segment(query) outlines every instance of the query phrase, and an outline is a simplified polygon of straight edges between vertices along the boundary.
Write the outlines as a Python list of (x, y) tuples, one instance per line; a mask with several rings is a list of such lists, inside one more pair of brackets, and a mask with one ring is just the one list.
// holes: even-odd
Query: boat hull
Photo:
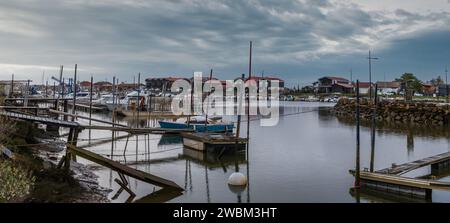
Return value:
[(174, 129), (192, 129), (196, 131), (197, 132), (232, 132), (234, 127), (234, 124), (230, 123), (220, 124), (209, 124), (206, 126), (203, 124), (190, 124), (173, 122), (163, 121), (159, 121), (160, 126), (161, 128)]

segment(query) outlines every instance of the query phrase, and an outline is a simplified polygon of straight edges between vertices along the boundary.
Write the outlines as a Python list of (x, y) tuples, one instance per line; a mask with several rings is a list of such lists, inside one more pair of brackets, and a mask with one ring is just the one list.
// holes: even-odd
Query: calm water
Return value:
[[(348, 170), (354, 168), (355, 150), (355, 127), (352, 121), (336, 117), (328, 112), (331, 104), (324, 103), (290, 102), (284, 104), (279, 124), (273, 127), (259, 127), (259, 121), (252, 121), (250, 127), (250, 142), (248, 160), (245, 154), (227, 155), (219, 159), (213, 155), (207, 156), (192, 150), (183, 148), (180, 137), (175, 136), (147, 135), (133, 136), (127, 139), (123, 138), (112, 144), (108, 143), (87, 148), (92, 151), (125, 163), (137, 169), (169, 179), (186, 189), (182, 194), (168, 194), (163, 191), (157, 192), (161, 188), (129, 178), (130, 186), (137, 196), (134, 200), (169, 202), (356, 202), (355, 198), (348, 192), (354, 181)], [(450, 151), (450, 130), (437, 128), (422, 129), (400, 126), (379, 125), (376, 135), (375, 169), (385, 168), (394, 163), (399, 164)], [(109, 196), (113, 202), (124, 202), (130, 197), (125, 191), (114, 197), (119, 187), (113, 180), (118, 177), (115, 172), (79, 158), (79, 162), (89, 165), (99, 177), (100, 185), (114, 190)], [(361, 167), (369, 167), (370, 145), (370, 125), (363, 124), (361, 131)], [(242, 191), (231, 190), (227, 184), (227, 179), (235, 171), (236, 167), (249, 178), (249, 185)], [(106, 131), (91, 131), (85, 130), (80, 135), (79, 145), (88, 144), (91, 137), (91, 144), (111, 137), (113, 133)], [(376, 202), (403, 201), (390, 196), (361, 194), (361, 202)], [(433, 202), (450, 202), (450, 192), (433, 191)], [(418, 176), (429, 174), (429, 168), (423, 168), (408, 174)], [(110, 120), (107, 115), (95, 115), (99, 118)], [(246, 133), (245, 121), (241, 132)], [(450, 176), (440, 180), (450, 181)], [(131, 123), (125, 119), (121, 123)], [(121, 133), (116, 136), (122, 136), (127, 134)]]

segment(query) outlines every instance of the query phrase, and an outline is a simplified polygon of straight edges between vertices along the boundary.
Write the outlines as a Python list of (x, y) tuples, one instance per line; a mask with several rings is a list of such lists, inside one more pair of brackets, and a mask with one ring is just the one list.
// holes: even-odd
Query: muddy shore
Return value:
[[(29, 123), (23, 122), (17, 122), (17, 130), (8, 146), (14, 153), (15, 157), (13, 164), (18, 165), (30, 171), (35, 180), (34, 185), (27, 195), (13, 199), (7, 202), (57, 203), (105, 203), (109, 202), (108, 195), (111, 191), (106, 188), (100, 187), (97, 180), (98, 177), (90, 169), (90, 167), (72, 161), (70, 171), (56, 168), (57, 163), (64, 153), (65, 142), (57, 139), (44, 131)], [(1, 163), (4, 158), (0, 158)]]

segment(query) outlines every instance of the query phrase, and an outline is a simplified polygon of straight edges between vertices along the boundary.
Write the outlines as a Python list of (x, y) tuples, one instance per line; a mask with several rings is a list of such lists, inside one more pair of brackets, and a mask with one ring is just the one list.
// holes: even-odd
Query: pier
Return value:
[[(360, 179), (361, 181), (360, 188), (363, 189), (367, 188), (379, 191), (391, 193), (399, 195), (423, 199), (431, 200), (432, 190), (443, 190), (450, 191), (450, 182), (445, 182), (433, 180), (400, 176), (415, 169), (427, 166), (431, 166), (432, 175), (436, 173), (436, 174), (450, 167), (450, 152), (447, 152), (434, 156), (394, 166), (373, 172), (365, 171), (360, 171)], [(351, 169), (350, 173), (355, 175), (355, 171)]]

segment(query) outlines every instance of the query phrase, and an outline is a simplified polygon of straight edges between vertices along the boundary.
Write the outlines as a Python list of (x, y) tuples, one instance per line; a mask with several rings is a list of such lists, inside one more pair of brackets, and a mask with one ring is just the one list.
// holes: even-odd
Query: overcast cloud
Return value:
[(247, 71), (249, 40), (254, 42), (254, 73), (280, 76), (290, 83), (304, 83), (314, 81), (318, 76), (329, 75), (348, 76), (349, 69), (353, 68), (355, 77), (365, 81), (367, 74), (366, 52), (371, 48), (380, 59), (374, 66), (375, 79), (393, 78), (403, 72), (413, 72), (423, 79), (429, 79), (443, 72), (445, 65), (450, 63), (450, 3), (446, 0), (424, 1), (412, 0), (382, 1), (282, 0), (217, 1), (205, 0), (74, 0), (70, 1), (54, 0), (19, 0), (0, 2), (0, 79), (9, 79), (12, 72), (19, 78), (31, 78), (39, 84), (45, 71), (45, 80), (56, 73), (56, 68), (62, 64), (66, 67), (65, 76), (72, 76), (74, 64), (78, 63), (81, 79), (87, 79), (92, 73), (96, 80), (110, 80), (114, 74), (124, 81), (131, 81), (139, 71), (144, 77), (159, 76), (189, 76), (195, 71), (206, 71), (212, 67), (220, 78), (233, 78)]

